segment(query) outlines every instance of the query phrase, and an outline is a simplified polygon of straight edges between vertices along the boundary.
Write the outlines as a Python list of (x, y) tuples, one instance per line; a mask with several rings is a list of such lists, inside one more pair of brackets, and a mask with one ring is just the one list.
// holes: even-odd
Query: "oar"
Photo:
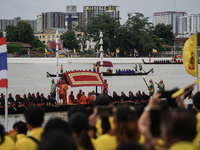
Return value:
[(160, 86), (160, 85), (155, 82), (155, 84), (157, 84), (163, 91), (165, 90), (161, 87)]
[(25, 107), (26, 110), (28, 108), (23, 104), (20, 102), (19, 102), (21, 105)]
[(143, 78), (144, 81), (149, 91), (149, 89), (148, 85), (145, 79)]
[(18, 110), (11, 104), (11, 105), (14, 109), (16, 111)]

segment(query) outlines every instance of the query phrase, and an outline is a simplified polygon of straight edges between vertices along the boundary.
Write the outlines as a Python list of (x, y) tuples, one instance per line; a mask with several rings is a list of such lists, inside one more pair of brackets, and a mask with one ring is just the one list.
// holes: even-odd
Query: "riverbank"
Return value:
[[(123, 63), (121, 64), (130, 63), (142, 63), (142, 59), (144, 59), (145, 62), (149, 62), (149, 59), (152, 62), (156, 60), (172, 60), (172, 58), (170, 57), (162, 57), (158, 58), (150, 57), (152, 58), (143, 57), (131, 58), (123, 57), (120, 57), (116, 58), (103, 58), (104, 61), (110, 61), (114, 64), (116, 63), (118, 64)], [(10, 63), (57, 63), (56, 58), (7, 58), (7, 62)], [(97, 63), (95, 62), (100, 61), (100, 58), (69, 58), (65, 57), (67, 58), (60, 58), (58, 59), (59, 63)]]

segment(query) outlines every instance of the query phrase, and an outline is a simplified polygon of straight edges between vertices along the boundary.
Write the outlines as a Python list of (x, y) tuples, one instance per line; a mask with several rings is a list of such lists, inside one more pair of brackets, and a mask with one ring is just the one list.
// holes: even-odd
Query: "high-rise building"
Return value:
[(67, 26), (78, 25), (82, 25), (83, 23), (83, 12), (77, 12), (77, 6), (75, 5), (67, 5), (66, 7), (66, 11), (65, 24), (67, 28)]
[(178, 12), (172, 11), (169, 11), (165, 12), (157, 12), (153, 14), (153, 23), (155, 27), (157, 24), (162, 23), (166, 25), (171, 24), (173, 27), (173, 33), (178, 33), (179, 31), (178, 27), (179, 29), (178, 21), (179, 17), (185, 16), (188, 14), (185, 12)]
[(67, 5), (66, 8), (66, 12), (49, 12), (43, 13), (37, 16), (37, 31), (40, 31), (47, 28), (59, 28), (66, 29), (68, 25), (69, 26), (73, 24), (77, 25), (78, 24), (82, 22), (83, 18), (83, 13), (79, 12), (77, 12), (76, 5)]
[(85, 26), (86, 24), (87, 26), (91, 24), (91, 20), (90, 19), (91, 17), (95, 17), (100, 14), (102, 15), (105, 14), (112, 18), (119, 18), (120, 16), (120, 11), (118, 9), (119, 6), (115, 6), (109, 5), (111, 6), (85, 6), (83, 7), (84, 19)]
[(37, 30), (38, 31), (42, 30), (40, 29), (53, 28), (65, 28), (65, 13), (61, 12), (48, 12), (44, 13), (44, 11), (42, 14), (38, 15), (37, 20), (37, 25), (38, 23)]
[(188, 28), (189, 26), (188, 32), (200, 32), (200, 13), (190, 13), (188, 17), (189, 23)]
[(200, 13), (190, 13), (189, 16), (179, 17), (179, 33), (183, 34), (187, 34), (190, 35), (190, 33), (199, 32), (200, 32)]
[[(1, 30), (5, 30), (7, 25), (11, 25), (16, 26), (21, 19), (21, 17), (17, 17), (13, 19), (0, 19), (0, 28)], [(29, 23), (30, 23), (33, 30), (36, 31), (37, 29), (37, 24), (36, 20), (21, 20)]]

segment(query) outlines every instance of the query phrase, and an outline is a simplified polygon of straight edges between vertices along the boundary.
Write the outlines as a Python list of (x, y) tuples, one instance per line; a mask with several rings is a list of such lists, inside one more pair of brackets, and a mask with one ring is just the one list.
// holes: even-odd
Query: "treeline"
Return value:
[[(164, 43), (167, 45), (174, 45), (174, 35), (172, 31), (173, 27), (170, 25), (159, 24), (154, 27), (152, 23), (148, 21), (149, 19), (148, 17), (144, 17), (144, 15), (140, 13), (135, 13), (132, 17), (127, 20), (123, 25), (120, 25), (119, 18), (111, 18), (106, 15), (99, 15), (96, 17), (91, 18), (91, 24), (87, 27), (83, 25), (68, 27), (71, 28), (60, 37), (64, 42), (64, 47), (71, 49), (75, 48), (79, 49), (81, 44), (84, 50), (86, 47), (86, 40), (97, 42), (95, 49), (99, 49), (100, 45), (99, 46), (100, 37), (99, 37), (101, 30), (103, 33), (103, 45), (104, 53), (108, 53), (116, 52), (116, 48), (120, 50), (120, 56), (129, 56), (134, 53), (134, 48), (139, 52), (151, 52), (153, 48), (160, 51), (169, 50), (164, 48), (160, 43)], [(76, 30), (84, 33), (84, 35), (75, 35)], [(76, 39), (78, 40), (72, 43)], [(75, 38), (75, 36), (78, 37), (79, 38)], [(74, 37), (70, 35), (74, 35)]]
[[(21, 20), (21, 21), (18, 22), (17, 26), (9, 25), (7, 26), (5, 32), (6, 30), (6, 38), (7, 42), (20, 42), (27, 43), (32, 46), (32, 50), (41, 51), (43, 51), (44, 53), (45, 49), (46, 45), (45, 45), (38, 39), (34, 36), (34, 33), (32, 27), (31, 29), (31, 24)], [(15, 54), (13, 53), (20, 54), (27, 54), (27, 48), (24, 47), (20, 44), (14, 43), (10, 43), (8, 44), (7, 45), (8, 53)], [(3, 35), (3, 33), (1, 31), (0, 37), (4, 36)]]

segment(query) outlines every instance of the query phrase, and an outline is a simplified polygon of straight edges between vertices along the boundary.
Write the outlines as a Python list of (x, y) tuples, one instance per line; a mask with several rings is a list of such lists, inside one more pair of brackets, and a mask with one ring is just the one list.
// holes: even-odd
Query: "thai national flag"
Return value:
[(6, 88), (8, 87), (7, 72), (7, 48), (6, 41), (6, 37), (2, 37), (4, 38), (0, 38), (0, 87), (4, 87)]
[(138, 52), (135, 48), (134, 51), (134, 53), (138, 54)]
[(64, 48), (64, 51), (67, 52), (66, 48)]
[(97, 48), (97, 54), (100, 54), (100, 52)]

